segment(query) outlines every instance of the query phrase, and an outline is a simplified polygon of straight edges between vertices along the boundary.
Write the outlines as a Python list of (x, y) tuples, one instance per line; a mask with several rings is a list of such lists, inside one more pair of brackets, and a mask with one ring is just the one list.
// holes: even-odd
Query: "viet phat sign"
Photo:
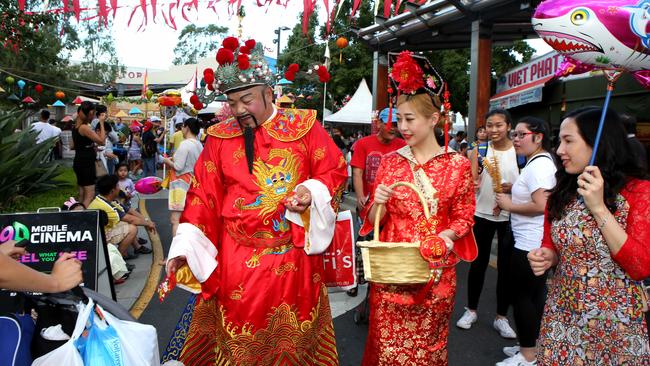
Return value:
[(552, 79), (563, 59), (561, 55), (554, 51), (534, 59), (508, 72), (500, 77), (497, 82), (497, 93), (490, 100), (490, 108), (502, 108), (507, 109), (529, 103), (538, 102), (542, 100), (542, 88), (546, 82)]
[(30, 241), (26, 248), (28, 253), (19, 258), (20, 262), (38, 271), (46, 273), (51, 272), (55, 262), (62, 253), (72, 253), (82, 264), (84, 286), (98, 292), (98, 279), (99, 269), (107, 268), (103, 250), (98, 249), (103, 242), (100, 238), (98, 211), (75, 211), (73, 212), (61, 212), (22, 214), (6, 214), (0, 215), (0, 244), (10, 240), (20, 241), (26, 239)]

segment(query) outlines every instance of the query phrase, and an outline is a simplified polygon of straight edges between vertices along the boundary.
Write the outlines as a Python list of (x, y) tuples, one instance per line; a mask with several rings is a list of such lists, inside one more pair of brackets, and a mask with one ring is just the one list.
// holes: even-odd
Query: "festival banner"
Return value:
[(328, 287), (337, 287), (346, 290), (353, 288), (357, 285), (355, 254), (354, 227), (351, 211), (347, 211), (339, 212), (336, 224), (333, 240), (327, 251), (323, 253), (323, 257), (325, 272), (325, 277), (324, 281)]

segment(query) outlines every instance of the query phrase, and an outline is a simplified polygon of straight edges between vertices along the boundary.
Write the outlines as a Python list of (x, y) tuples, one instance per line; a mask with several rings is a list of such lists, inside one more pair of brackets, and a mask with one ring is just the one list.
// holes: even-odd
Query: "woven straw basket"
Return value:
[[(365, 277), (367, 281), (371, 282), (389, 284), (414, 284), (427, 283), (432, 278), (434, 271), (429, 268), (428, 262), (424, 260), (419, 251), (420, 242), (402, 242), (396, 243), (379, 241), (379, 220), (383, 204), (377, 204), (374, 226), (373, 240), (369, 241), (358, 242), (357, 244), (361, 249)], [(426, 219), (430, 218), (429, 208), (423, 195), (416, 186), (408, 182), (396, 182), (390, 186), (391, 189), (400, 186), (405, 186), (416, 192), (423, 207)]]

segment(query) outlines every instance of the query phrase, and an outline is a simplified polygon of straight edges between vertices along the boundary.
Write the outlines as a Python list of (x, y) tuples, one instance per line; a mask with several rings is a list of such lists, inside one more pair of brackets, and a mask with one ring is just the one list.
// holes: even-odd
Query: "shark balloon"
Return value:
[(556, 0), (546, 0), (539, 5), (532, 19), (533, 28), (550, 46), (566, 57), (567, 64), (559, 70), (566, 74), (583, 72), (595, 69), (623, 70), (631, 73), (645, 87), (650, 88), (650, 0), (580, 0), (576, 1)]

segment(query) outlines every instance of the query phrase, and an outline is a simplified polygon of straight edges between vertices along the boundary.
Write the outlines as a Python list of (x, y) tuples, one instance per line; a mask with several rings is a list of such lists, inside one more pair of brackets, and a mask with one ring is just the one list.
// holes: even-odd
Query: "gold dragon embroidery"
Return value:
[[(257, 158), (254, 163), (253, 174), (255, 178), (256, 185), (260, 188), (259, 194), (254, 202), (249, 204), (238, 203), (240, 209), (245, 210), (259, 210), (264, 224), (269, 224), (269, 219), (277, 210), (278, 205), (282, 199), (296, 187), (299, 177), (299, 163), (290, 150), (278, 149), (271, 149), (268, 156), (268, 161), (277, 158), (281, 159), (276, 166), (265, 163), (261, 158)], [(282, 214), (279, 220), (273, 220), (274, 230), (281, 232), (289, 231), (288, 225)]]

